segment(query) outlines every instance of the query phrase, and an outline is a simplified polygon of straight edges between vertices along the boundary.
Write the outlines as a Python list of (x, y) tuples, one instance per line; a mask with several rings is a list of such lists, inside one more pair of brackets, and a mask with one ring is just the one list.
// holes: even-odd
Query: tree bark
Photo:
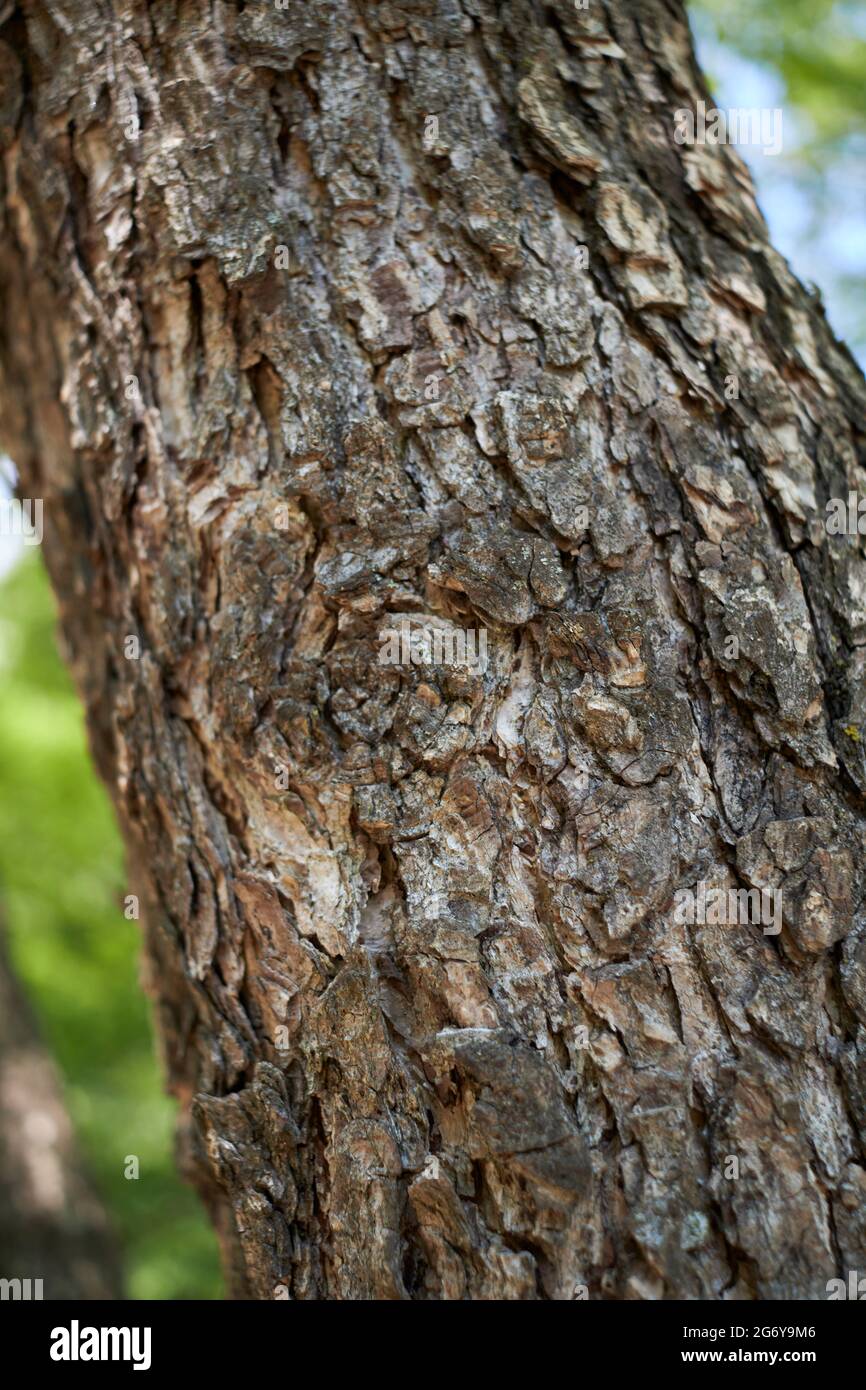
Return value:
[[(50, 1300), (121, 1298), (120, 1257), (108, 1218), (83, 1168), (54, 1066), (44, 1048), (30, 1010), (8, 963), (4, 935), (0, 930), (0, 1279), (22, 1282), (21, 1295)], [(17, 1296), (12, 1284), (8, 1297)]]
[[(288, 0), (284, 3), (28, 1), (4, 8), (0, 281), (8, 312), (0, 352), (0, 417), (24, 496), (45, 499), (45, 546), (70, 664), (86, 704), (95, 760), (114, 797), (146, 909), (146, 956), (170, 1082), (182, 1105), (185, 1160), (218, 1221), (233, 1297), (469, 1299), (825, 1298), (827, 1279), (866, 1266), (866, 925), (863, 886), (866, 569), (859, 538), (826, 534), (824, 503), (863, 486), (865, 381), (769, 241), (744, 164), (729, 146), (677, 144), (673, 113), (708, 97), (678, 0), (505, 0)], [(379, 662), (385, 634), (400, 625), (487, 633), (487, 669)], [(782, 891), (783, 925), (679, 921), (677, 894), (701, 884)]]

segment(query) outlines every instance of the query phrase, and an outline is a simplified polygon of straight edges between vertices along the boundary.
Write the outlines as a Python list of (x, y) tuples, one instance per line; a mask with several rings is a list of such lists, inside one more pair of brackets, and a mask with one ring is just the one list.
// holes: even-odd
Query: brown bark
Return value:
[[(2, 1298), (24, 1296), (48, 1300), (113, 1299), (121, 1296), (120, 1262), (115, 1240), (105, 1212), (83, 1168), (55, 1069), (40, 1039), (32, 1014), (12, 973), (0, 931), (0, 1279), (13, 1281), (3, 1286)], [(20, 1291), (14, 1281), (22, 1281)]]
[[(114, 4), (25, 2), (5, 20), (0, 278), (9, 313), (0, 349), (0, 417), (27, 496), (44, 497), (47, 559), (100, 770), (112, 790), (147, 904), (146, 952), (171, 1084), (185, 1106), (188, 1161), (217, 1216), (235, 1297), (478, 1299), (824, 1297), (827, 1279), (864, 1265), (866, 945), (863, 893), (864, 561), (858, 537), (827, 537), (823, 504), (862, 485), (864, 379), (768, 240), (744, 165), (729, 147), (677, 145), (673, 113), (705, 96), (680, 3), (454, 0)], [(379, 664), (382, 635), (398, 618), (488, 632), (489, 668)], [(676, 893), (701, 882), (783, 890), (783, 929), (677, 922)]]

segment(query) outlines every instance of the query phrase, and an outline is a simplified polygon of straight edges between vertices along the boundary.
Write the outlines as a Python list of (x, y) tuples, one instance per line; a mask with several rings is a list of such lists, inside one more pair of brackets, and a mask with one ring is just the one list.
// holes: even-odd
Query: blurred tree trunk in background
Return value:
[[(66, 653), (86, 704), (95, 759), (116, 801), (143, 903), (147, 963), (171, 1085), (183, 1105), (183, 1158), (215, 1214), (236, 1298), (823, 1298), (828, 1278), (866, 1265), (866, 922), (863, 893), (866, 570), (857, 537), (827, 537), (824, 503), (862, 486), (864, 379), (767, 239), (745, 167), (730, 147), (676, 143), (673, 114), (707, 96), (677, 0), (549, 0), (333, 0), (205, 4), (29, 0), (3, 9), (0, 282), (8, 319), (0, 344), (0, 441), (19, 465), (23, 496), (45, 499), (45, 556), (58, 597)], [(782, 927), (679, 921), (674, 894), (702, 883), (783, 890)], [(379, 663), (387, 630), (411, 619), (417, 630), (486, 631), (488, 668)]]
[(11, 970), (0, 932), (0, 1278), (32, 1280), (42, 1279), (45, 1300), (86, 1299), (115, 1299), (121, 1296), (120, 1257), (104, 1211), (84, 1173), (55, 1069), (39, 1037), (35, 1023)]

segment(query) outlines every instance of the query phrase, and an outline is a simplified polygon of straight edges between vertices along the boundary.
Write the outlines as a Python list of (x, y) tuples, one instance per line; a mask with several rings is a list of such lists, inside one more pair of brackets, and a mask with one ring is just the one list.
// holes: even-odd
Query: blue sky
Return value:
[[(838, 337), (846, 341), (866, 371), (866, 343), (861, 336), (862, 301), (853, 299), (842, 277), (857, 277), (866, 282), (866, 139), (853, 134), (839, 159), (825, 172), (827, 200), (818, 203), (811, 186), (805, 181), (798, 152), (809, 133), (804, 124), (805, 117), (785, 107), (783, 86), (775, 71), (746, 60), (718, 42), (706, 17), (695, 11), (690, 16), (701, 66), (712, 80), (715, 100), (720, 108), (782, 107), (784, 151), (776, 156), (764, 155), (757, 146), (738, 147), (754, 176), (757, 194), (774, 246), (785, 257), (800, 280), (820, 288), (830, 323)], [(866, 31), (866, 7), (861, 13)]]

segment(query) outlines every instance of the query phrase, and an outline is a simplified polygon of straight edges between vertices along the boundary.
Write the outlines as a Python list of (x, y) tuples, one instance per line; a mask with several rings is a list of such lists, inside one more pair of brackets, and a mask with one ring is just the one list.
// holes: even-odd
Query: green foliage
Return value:
[(855, 0), (691, 0), (690, 15), (715, 99), (722, 106), (782, 105), (784, 112), (784, 151), (780, 157), (756, 160), (744, 151), (756, 177), (758, 199), (768, 219), (771, 238), (802, 280), (820, 285), (831, 325), (866, 367), (866, 206), (863, 199), (863, 171), (866, 154), (866, 8)]
[(797, 108), (809, 118), (810, 130), (801, 150), (816, 166), (853, 133), (866, 131), (866, 26), (863, 9), (855, 4), (841, 4), (836, 0), (697, 0), (690, 8), (711, 18), (719, 40), (748, 60), (762, 63), (776, 72), (784, 84), (786, 105)]
[[(163, 1094), (146, 1001), (138, 982), (139, 924), (125, 919), (122, 908), (125, 887), (121, 844), (108, 799), (90, 764), (80, 706), (55, 649), (53, 607), (46, 576), (32, 550), (0, 587), (0, 898), (7, 918), (13, 962), (38, 1015), (44, 1035), (65, 1079), (67, 1102), (90, 1168), (124, 1246), (128, 1296), (135, 1298), (211, 1298), (221, 1296), (215, 1240), (195, 1195), (179, 1182), (173, 1160), (174, 1103)], [(137, 1180), (124, 1178), (125, 1156), (138, 1155), (141, 1174)]]

